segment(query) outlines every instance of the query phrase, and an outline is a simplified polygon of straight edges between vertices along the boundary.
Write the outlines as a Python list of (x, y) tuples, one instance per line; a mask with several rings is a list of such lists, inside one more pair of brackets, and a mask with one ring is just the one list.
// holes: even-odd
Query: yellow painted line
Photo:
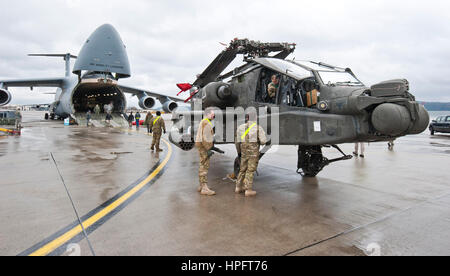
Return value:
[[(166, 140), (162, 139), (163, 142), (167, 145), (168, 149), (168, 153), (166, 157), (163, 161), (149, 176), (128, 192), (106, 207), (94, 215), (82, 222), (84, 228), (87, 229), (94, 224), (110, 213), (139, 191), (153, 179), (157, 176), (160, 171), (166, 166), (172, 154), (172, 147)], [(30, 256), (45, 256), (49, 254), (58, 248), (63, 245), (82, 232), (82, 228), (80, 224), (59, 237), (48, 243), (39, 249), (30, 254)]]
[(12, 132), (14, 131), (9, 129), (0, 128), (0, 131), (5, 132), (13, 133)]

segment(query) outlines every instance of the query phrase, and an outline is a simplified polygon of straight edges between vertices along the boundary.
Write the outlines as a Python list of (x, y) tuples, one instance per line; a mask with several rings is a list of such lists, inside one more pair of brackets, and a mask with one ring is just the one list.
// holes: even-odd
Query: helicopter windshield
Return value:
[(312, 76), (312, 72), (300, 66), (288, 61), (280, 59), (274, 58), (257, 58), (253, 60), (256, 61), (255, 62), (271, 69), (280, 73), (284, 74), (297, 80), (302, 80), (308, 78)]
[(320, 71), (318, 72), (324, 84), (329, 85), (338, 85), (357, 86), (363, 86), (363, 84), (358, 80), (350, 74), (346, 72), (328, 71)]

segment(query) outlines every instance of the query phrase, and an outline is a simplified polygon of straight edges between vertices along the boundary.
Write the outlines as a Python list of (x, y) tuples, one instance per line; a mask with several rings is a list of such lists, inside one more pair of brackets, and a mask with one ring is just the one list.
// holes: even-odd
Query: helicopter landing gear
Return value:
[[(315, 177), (319, 172), (323, 170), (323, 168), (331, 163), (343, 160), (348, 160), (354, 158), (350, 155), (345, 155), (343, 151), (336, 145), (332, 145), (331, 147), (336, 148), (341, 154), (342, 152), (343, 157), (330, 160), (323, 156), (322, 151), (322, 146), (299, 146), (298, 153), (298, 163), (297, 167), (298, 167), (297, 173), (298, 173), (305, 177)], [(329, 145), (324, 147), (330, 147)]]

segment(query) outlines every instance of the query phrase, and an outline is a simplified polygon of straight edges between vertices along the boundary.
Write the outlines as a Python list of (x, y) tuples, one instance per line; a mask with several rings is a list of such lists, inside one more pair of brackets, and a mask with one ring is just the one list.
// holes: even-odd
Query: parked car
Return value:
[(1, 110), (0, 111), (0, 125), (15, 125), (16, 115), (15, 116), (15, 111)]
[(432, 121), (432, 122), (429, 127), (429, 129), (431, 133), (431, 135), (433, 135), (437, 132), (444, 133), (450, 133), (450, 115), (446, 116), (441, 116)]

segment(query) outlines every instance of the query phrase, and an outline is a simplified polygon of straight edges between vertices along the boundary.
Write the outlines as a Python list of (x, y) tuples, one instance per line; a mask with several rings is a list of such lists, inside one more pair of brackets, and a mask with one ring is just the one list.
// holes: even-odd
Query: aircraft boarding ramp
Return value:
[[(109, 125), (105, 122), (106, 116), (107, 115), (103, 113), (98, 115), (94, 114), (91, 114), (90, 126), (97, 127), (105, 127), (110, 126), (116, 128), (123, 128), (128, 127), (128, 123), (122, 115), (123, 114), (117, 113), (113, 113), (112, 115), (113, 119), (111, 120)], [(86, 126), (87, 121), (86, 117), (86, 113), (76, 113), (71, 116), (74, 118), (78, 125), (82, 126)]]

